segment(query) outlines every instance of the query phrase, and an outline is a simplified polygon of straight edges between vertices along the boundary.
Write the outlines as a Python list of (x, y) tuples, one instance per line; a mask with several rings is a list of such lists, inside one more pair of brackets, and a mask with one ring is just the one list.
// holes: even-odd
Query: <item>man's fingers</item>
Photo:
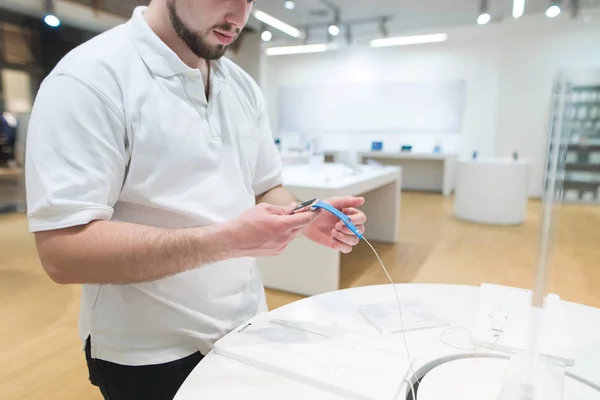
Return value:
[(355, 208), (346, 208), (341, 211), (346, 215), (349, 216), (354, 225), (357, 225), (366, 223), (367, 219), (366, 215), (361, 211)]
[(283, 215), (290, 215), (298, 205), (297, 203), (292, 203), (288, 205), (283, 207)]
[(332, 230), (331, 234), (333, 238), (341, 242), (350, 246), (355, 246), (359, 243), (360, 239), (355, 235), (353, 233), (348, 235), (340, 232), (336, 230)]
[(299, 228), (302, 228), (313, 222), (315, 218), (319, 215), (319, 211), (308, 211), (289, 215), (285, 215), (281, 217), (286, 224), (287, 224), (289, 229), (292, 230)]
[[(344, 223), (340, 222), (341, 223), (336, 224), (335, 229), (336, 230), (341, 233), (348, 235), (354, 235), (354, 234)], [(360, 225), (355, 225), (358, 231), (364, 234), (366, 229), (365, 225), (358, 224)]]
[(336, 239), (332, 239), (332, 243), (331, 248), (339, 251), (345, 254), (347, 254), (351, 252), (353, 247)]

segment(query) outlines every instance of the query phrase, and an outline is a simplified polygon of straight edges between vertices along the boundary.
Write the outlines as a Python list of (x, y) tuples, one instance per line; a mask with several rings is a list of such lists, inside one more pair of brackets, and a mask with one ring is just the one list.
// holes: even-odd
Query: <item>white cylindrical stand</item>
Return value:
[[(502, 389), (509, 364), (508, 360), (487, 358), (467, 358), (444, 363), (427, 373), (419, 385), (417, 399), (422, 400), (497, 400)], [(562, 386), (562, 400), (589, 400), (598, 399), (600, 394), (592, 388), (574, 379), (566, 377), (563, 382), (557, 382), (556, 386)]]
[(514, 225), (523, 223), (525, 219), (528, 197), (528, 173), (529, 161), (525, 160), (489, 159), (491, 160), (479, 160), (459, 161), (458, 166), (454, 203), (454, 214), (457, 218), (471, 222), (502, 225)]

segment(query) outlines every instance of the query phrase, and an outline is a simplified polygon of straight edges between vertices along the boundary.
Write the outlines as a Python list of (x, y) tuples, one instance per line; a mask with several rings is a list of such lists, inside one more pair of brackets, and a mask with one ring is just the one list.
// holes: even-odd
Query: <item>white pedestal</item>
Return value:
[[(284, 186), (300, 200), (308, 200), (314, 198), (324, 200), (331, 197), (346, 196), (361, 196), (365, 198), (365, 202), (361, 209), (367, 215), (366, 236), (370, 241), (392, 243), (397, 242), (400, 207), (400, 194), (401, 170), (396, 167), (381, 167), (359, 166), (360, 172), (356, 173), (346, 166), (335, 164), (322, 165), (304, 165), (289, 167), (284, 170)], [(340, 252), (317, 244), (305, 238), (296, 238), (279, 256), (259, 258), (258, 262), (265, 287), (306, 295), (313, 295), (333, 291), (339, 289)]]
[(490, 224), (507, 225), (522, 224), (525, 219), (528, 197), (528, 171), (529, 161), (525, 160), (516, 161), (501, 159), (494, 159), (490, 160), (478, 160), (460, 161), (458, 165), (454, 203), (454, 213), (455, 217), (471, 222)]

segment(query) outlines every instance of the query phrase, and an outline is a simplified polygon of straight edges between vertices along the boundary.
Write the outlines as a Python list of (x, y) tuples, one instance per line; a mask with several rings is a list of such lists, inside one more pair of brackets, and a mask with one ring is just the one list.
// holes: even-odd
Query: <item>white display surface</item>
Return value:
[(363, 152), (343, 150), (336, 151), (327, 151), (326, 154), (332, 156), (335, 161), (348, 161), (347, 158), (355, 158), (357, 163), (366, 163), (370, 159), (386, 165), (398, 166), (402, 168), (402, 189), (409, 190), (435, 192), (440, 192), (445, 196), (451, 195), (454, 190), (454, 185), (457, 155), (453, 153), (411, 152), (399, 152), (379, 151)]
[[(320, 387), (230, 359), (211, 352), (193, 371), (181, 388), (174, 400), (219, 399), (259, 398), (264, 400), (287, 399), (336, 400), (349, 398)], [(381, 340), (382, 335), (357, 312), (359, 306), (377, 302), (388, 303), (394, 299), (394, 292), (389, 284), (348, 289), (307, 298), (269, 312), (270, 318), (308, 322), (363, 335), (375, 341)], [(600, 309), (562, 301), (566, 317), (572, 335), (575, 364), (567, 368), (567, 372), (600, 387)], [(422, 284), (396, 285), (401, 299), (421, 298), (440, 314), (449, 319), (452, 326), (468, 327), (472, 326), (480, 288), (467, 286)], [(475, 356), (474, 352), (458, 350), (441, 342), (440, 335), (445, 327), (406, 332), (406, 335), (414, 369), (420, 377), (423, 373), (454, 359)], [(401, 334), (389, 334), (387, 338), (396, 340), (400, 355), (403, 350)], [(506, 354), (492, 351), (477, 350), (478, 357), (489, 355), (506, 356)], [(397, 373), (400, 378), (406, 368), (399, 365)], [(451, 392), (445, 392), (445, 396), (451, 396)], [(403, 391), (409, 389), (404, 384)], [(435, 397), (442, 399), (455, 397)]]
[(531, 290), (488, 284), (483, 284), (481, 288), (474, 321), (472, 328), (473, 342), (480, 346), (512, 353), (519, 353), (524, 351), (528, 348), (531, 327), (530, 322), (534, 318), (540, 322), (541, 327), (539, 348), (541, 353), (568, 365), (573, 365), (574, 359), (571, 337), (560, 298), (554, 294), (548, 294), (545, 300), (544, 308), (537, 308), (531, 307), (533, 294)]
[(452, 153), (432, 153), (372, 151), (374, 152), (363, 152), (358, 155), (364, 160), (369, 159), (373, 159), (388, 165), (394, 165), (401, 166), (403, 170), (403, 178), (402, 189), (421, 191), (435, 191), (440, 192), (445, 196), (450, 196), (454, 189), (454, 185), (457, 155)]
[[(498, 400), (507, 368), (509, 364), (508, 360), (493, 358), (468, 358), (445, 363), (435, 368), (424, 377), (419, 387), (417, 400)], [(565, 377), (562, 395), (563, 400), (600, 400), (600, 392), (572, 378)]]
[(406, 359), (392, 340), (373, 340), (364, 336), (309, 322), (272, 319), (265, 313), (255, 317), (218, 342), (215, 347), (215, 352), (220, 355), (282, 375), (354, 399), (377, 400), (388, 400), (396, 396), (402, 380), (397, 377), (407, 375), (408, 369)]
[(520, 224), (524, 222), (526, 213), (528, 198), (528, 173), (529, 161), (525, 160), (514, 161), (510, 159), (490, 159), (488, 160), (479, 160), (459, 161), (457, 171), (454, 204), (454, 214), (457, 218), (471, 222), (491, 224), (506, 225)]
[[(398, 239), (400, 208), (400, 190), (402, 171), (397, 167), (359, 166), (360, 173), (356, 173), (348, 166), (337, 164), (329, 164), (313, 165), (303, 164), (285, 168), (283, 172), (284, 187), (300, 200), (308, 200), (314, 198), (324, 199), (341, 196), (361, 196), (365, 198), (365, 204), (359, 208), (367, 215), (366, 236), (370, 242), (396, 243)], [(301, 236), (293, 240), (280, 256), (259, 258), (258, 262), (265, 287), (307, 295), (313, 295), (337, 290), (339, 286), (340, 252), (315, 243)]]

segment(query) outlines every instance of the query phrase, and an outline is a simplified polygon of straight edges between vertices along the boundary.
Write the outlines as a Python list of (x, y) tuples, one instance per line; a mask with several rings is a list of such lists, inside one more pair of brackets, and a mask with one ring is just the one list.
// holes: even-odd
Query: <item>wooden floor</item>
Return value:
[[(77, 336), (77, 316), (80, 291), (78, 287), (54, 285), (44, 274), (39, 265), (32, 238), (28, 233), (26, 221), (22, 215), (3, 215), (0, 221), (0, 400), (29, 400), (102, 399), (97, 390), (88, 383), (85, 363)], [(530, 203), (525, 224), (517, 227), (499, 227), (469, 224), (452, 219), (452, 199), (428, 194), (403, 193), (401, 210), (400, 241), (397, 245), (375, 245), (395, 282), (427, 282), (477, 285), (488, 282), (531, 288), (536, 264), (541, 206), (536, 200)], [(567, 300), (600, 307), (600, 207), (576, 205), (563, 205), (558, 218), (559, 232), (556, 238), (551, 260), (554, 268), (550, 280), (551, 290)], [(386, 277), (367, 245), (359, 245), (351, 255), (343, 256), (341, 287), (349, 287), (386, 283)], [(275, 308), (302, 297), (294, 295), (267, 290), (269, 308)]]

